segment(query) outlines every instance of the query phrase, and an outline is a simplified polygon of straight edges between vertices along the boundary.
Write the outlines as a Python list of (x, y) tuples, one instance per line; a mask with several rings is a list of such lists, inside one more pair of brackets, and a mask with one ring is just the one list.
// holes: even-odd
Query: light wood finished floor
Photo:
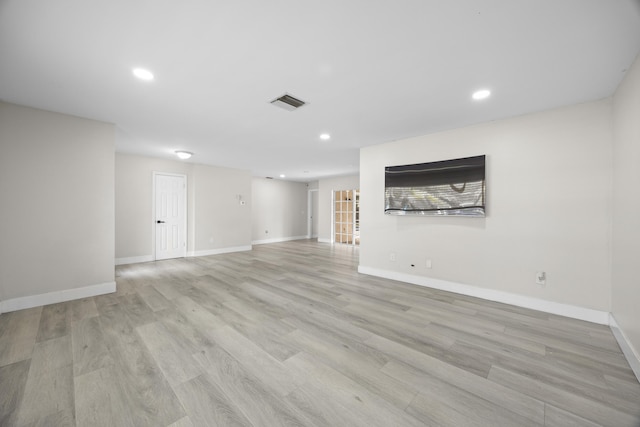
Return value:
[(299, 241), (257, 246), (249, 252), (130, 265), (117, 268), (118, 293), (0, 315), (0, 425), (5, 426), (356, 426), (640, 426), (640, 387), (609, 329), (601, 326), (501, 304), (357, 274), (358, 248)]

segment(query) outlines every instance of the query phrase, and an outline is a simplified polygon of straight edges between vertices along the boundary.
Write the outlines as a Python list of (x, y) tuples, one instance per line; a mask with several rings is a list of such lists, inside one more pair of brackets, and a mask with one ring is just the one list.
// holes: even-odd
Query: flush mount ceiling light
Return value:
[(154, 76), (149, 70), (141, 68), (133, 68), (132, 73), (138, 78), (145, 81), (150, 81), (154, 79)]
[(185, 160), (190, 158), (193, 154), (193, 153), (185, 151), (175, 151), (175, 153), (180, 159)]
[(325, 140), (325, 141), (330, 139), (331, 137), (331, 135), (326, 133), (324, 133), (319, 136), (321, 140)]
[(477, 91), (472, 94), (472, 98), (475, 100), (482, 100), (488, 98), (491, 94), (490, 90), (486, 89), (482, 89)]
[(287, 176), (284, 174), (280, 174), (280, 176), (279, 174), (280, 178), (284, 178)]

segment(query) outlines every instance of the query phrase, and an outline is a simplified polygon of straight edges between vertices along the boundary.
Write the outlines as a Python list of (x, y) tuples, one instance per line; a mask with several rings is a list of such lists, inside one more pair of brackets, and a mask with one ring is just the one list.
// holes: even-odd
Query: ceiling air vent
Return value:
[(279, 107), (289, 111), (293, 111), (307, 104), (307, 103), (288, 94), (285, 94), (271, 101), (271, 104)]

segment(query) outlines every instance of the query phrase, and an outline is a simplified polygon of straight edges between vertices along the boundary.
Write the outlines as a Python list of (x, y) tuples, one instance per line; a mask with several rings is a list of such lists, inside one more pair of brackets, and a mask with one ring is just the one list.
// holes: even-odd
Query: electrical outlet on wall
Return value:
[(431, 269), (432, 267), (432, 263), (431, 259), (427, 259), (425, 265), (425, 266), (427, 269)]
[(547, 277), (546, 272), (542, 271), (538, 271), (537, 273), (536, 271), (536, 279), (535, 277), (536, 284), (543, 286), (545, 286)]
[(389, 260), (392, 262), (395, 262), (396, 260), (396, 253), (392, 252), (391, 252), (389, 256)]

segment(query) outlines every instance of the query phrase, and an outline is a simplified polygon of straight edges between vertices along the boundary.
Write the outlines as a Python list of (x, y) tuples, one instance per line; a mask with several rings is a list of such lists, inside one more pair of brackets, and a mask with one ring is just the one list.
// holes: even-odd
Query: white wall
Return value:
[(251, 174), (246, 171), (133, 155), (118, 153), (115, 162), (115, 179), (116, 215), (115, 238), (116, 242), (115, 255), (117, 263), (138, 262), (152, 260), (154, 255), (153, 240), (152, 207), (153, 172), (177, 173), (187, 175), (187, 216), (188, 220), (187, 241), (187, 250), (189, 255), (202, 255), (251, 248), (251, 207), (249, 202), (241, 206), (236, 196), (241, 194), (244, 201), (251, 200)]
[[(612, 313), (620, 328), (624, 333), (635, 354), (636, 361), (640, 360), (640, 289), (638, 267), (640, 252), (640, 82), (640, 57), (638, 58), (615, 93), (613, 110), (614, 153), (613, 205), (613, 260)], [(636, 374), (640, 377), (640, 365), (636, 364)]]
[(318, 185), (319, 190), (318, 201), (319, 208), (318, 217), (318, 241), (323, 242), (332, 242), (332, 237), (331, 233), (332, 227), (332, 207), (333, 191), (340, 190), (360, 189), (360, 175), (345, 176), (321, 179)]
[(307, 193), (308, 185), (304, 183), (270, 179), (255, 177), (252, 181), (252, 240), (254, 244), (274, 242), (306, 238), (307, 234), (307, 218), (308, 204)]
[(3, 302), (0, 309), (7, 311), (108, 292), (115, 290), (114, 275), (114, 149), (115, 127), (110, 124), (0, 102), (0, 194), (3, 198), (0, 207), (0, 298)]
[[(611, 263), (610, 259), (612, 154), (611, 111), (610, 99), (375, 146), (361, 149), (361, 270), (374, 269), (400, 274), (437, 279), (479, 288), (608, 312), (611, 306)], [(487, 154), (487, 218), (384, 216), (384, 166), (452, 159)], [(534, 280), (536, 271), (547, 271), (547, 286), (541, 288)], [(426, 269), (426, 259), (432, 260), (432, 269)], [(390, 252), (396, 253), (396, 262), (390, 261)]]
[(221, 249), (250, 249), (251, 243), (251, 212), (252, 208), (250, 202), (252, 196), (251, 175), (250, 171), (200, 165), (194, 165), (194, 185), (195, 255), (213, 253)]

